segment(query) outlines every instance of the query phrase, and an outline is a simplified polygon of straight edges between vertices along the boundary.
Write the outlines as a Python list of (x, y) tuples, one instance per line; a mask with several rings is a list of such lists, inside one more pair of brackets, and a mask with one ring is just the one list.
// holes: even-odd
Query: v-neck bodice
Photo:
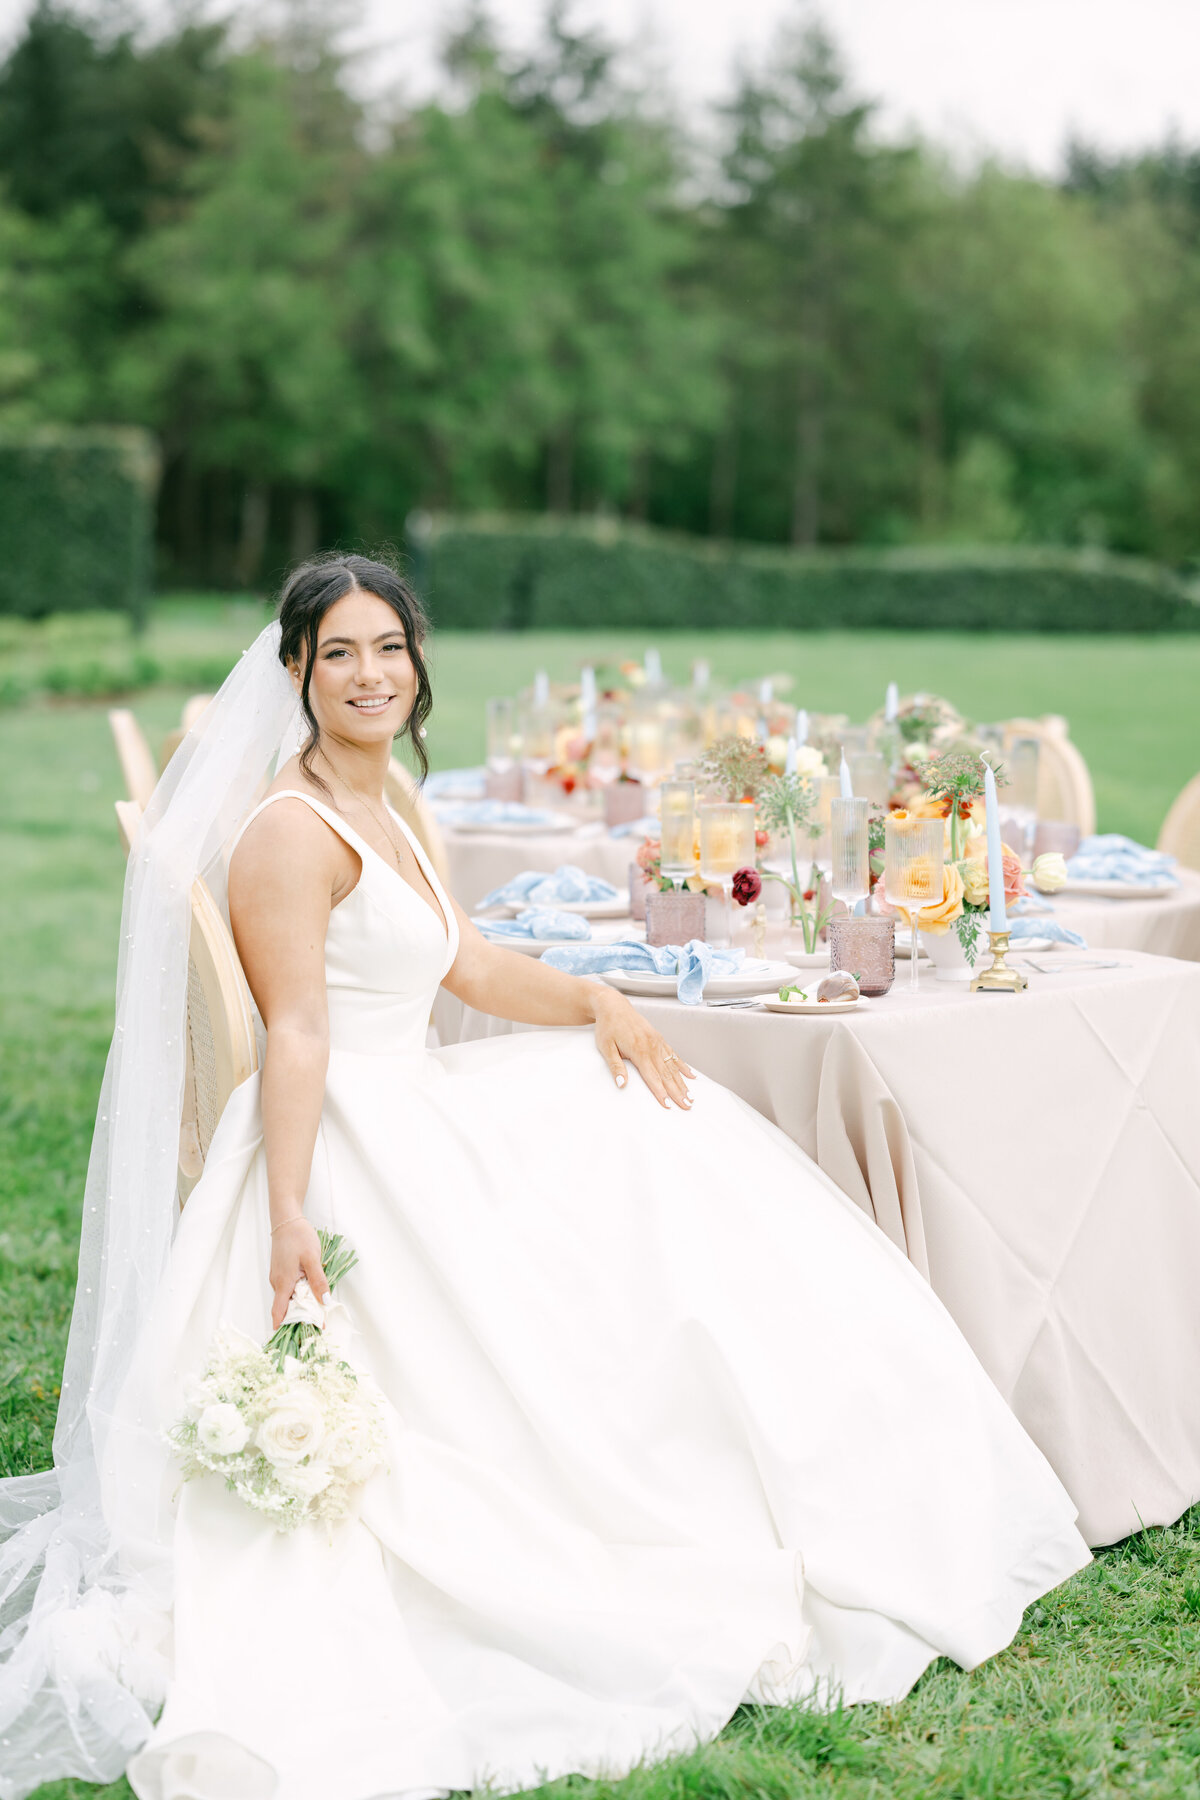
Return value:
[(423, 1050), (430, 1008), (437, 989), (458, 954), (459, 934), (454, 909), (426, 854), (405, 821), (388, 809), (416, 858), (443, 915), (444, 924), (412, 885), (332, 808), (300, 790), (282, 790), (267, 797), (244, 821), (238, 837), (266, 806), (286, 798), (302, 800), (360, 856), (361, 874), (353, 890), (332, 909), (326, 936), (325, 959), (331, 1048), (369, 1054), (399, 1054)]

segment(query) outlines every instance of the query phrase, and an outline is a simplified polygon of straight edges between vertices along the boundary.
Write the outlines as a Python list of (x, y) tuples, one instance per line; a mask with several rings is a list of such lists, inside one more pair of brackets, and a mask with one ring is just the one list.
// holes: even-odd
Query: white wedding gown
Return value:
[(920, 1276), (785, 1136), (720, 1086), (699, 1078), (691, 1113), (660, 1109), (635, 1075), (618, 1091), (587, 1031), (542, 1031), (427, 1052), (430, 1003), (457, 950), (453, 914), (422, 856), (449, 926), (333, 812), (315, 807), (361, 856), (361, 880), (331, 916), (326, 945), (331, 1053), (307, 1210), (314, 1222), (345, 1232), (361, 1259), (341, 1291), (353, 1360), (373, 1374), (394, 1409), (388, 1467), (364, 1485), (357, 1518), (281, 1536), (209, 1476), (180, 1487), (161, 1437), (222, 1323), (269, 1335), (269, 1219), (257, 1076), (234, 1093), (179, 1227), (169, 1270), (106, 1444), (105, 1510), (122, 1558), (173, 1590), (173, 1671), (161, 1720), (128, 1771), (141, 1800), (353, 1800), (486, 1785), (511, 1791), (569, 1771), (612, 1775), (715, 1735), (743, 1699), (897, 1700), (939, 1653), (971, 1667), (1009, 1642), (1027, 1605), (1088, 1561), (1070, 1501)]

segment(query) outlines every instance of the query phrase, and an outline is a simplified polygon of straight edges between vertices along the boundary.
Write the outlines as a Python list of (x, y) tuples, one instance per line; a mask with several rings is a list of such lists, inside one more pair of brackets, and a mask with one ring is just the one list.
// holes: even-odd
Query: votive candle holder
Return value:
[(878, 915), (852, 915), (830, 919), (828, 929), (831, 970), (848, 972), (856, 976), (861, 993), (868, 997), (879, 997), (890, 992), (895, 976), (895, 918)]

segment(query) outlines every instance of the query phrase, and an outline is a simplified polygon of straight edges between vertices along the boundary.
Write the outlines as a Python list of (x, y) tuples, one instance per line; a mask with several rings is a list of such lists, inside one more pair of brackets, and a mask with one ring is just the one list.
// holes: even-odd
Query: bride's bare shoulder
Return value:
[(343, 865), (356, 860), (345, 843), (303, 796), (322, 799), (290, 763), (272, 783), (267, 796), (271, 801), (252, 818), (236, 844), (229, 866), (230, 890), (246, 885), (312, 883), (325, 887), (337, 884)]

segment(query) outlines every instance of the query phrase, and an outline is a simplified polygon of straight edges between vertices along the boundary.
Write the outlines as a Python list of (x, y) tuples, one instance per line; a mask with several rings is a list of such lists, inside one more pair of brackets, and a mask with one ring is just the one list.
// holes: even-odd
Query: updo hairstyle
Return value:
[(409, 716), (397, 737), (409, 736), (422, 782), (429, 771), (422, 729), (432, 709), (432, 691), (421, 649), (430, 629), (427, 615), (407, 582), (387, 563), (355, 554), (332, 554), (307, 561), (290, 572), (282, 591), (279, 608), (281, 633), (279, 656), (285, 667), (292, 661), (303, 671), (299, 702), (310, 734), (298, 760), (307, 777), (321, 787), (325, 785), (311, 767), (320, 739), (320, 729), (310, 703), (310, 683), (322, 619), (337, 601), (355, 591), (370, 593), (390, 606), (403, 625), (409, 654), (417, 675), (416, 697)]

